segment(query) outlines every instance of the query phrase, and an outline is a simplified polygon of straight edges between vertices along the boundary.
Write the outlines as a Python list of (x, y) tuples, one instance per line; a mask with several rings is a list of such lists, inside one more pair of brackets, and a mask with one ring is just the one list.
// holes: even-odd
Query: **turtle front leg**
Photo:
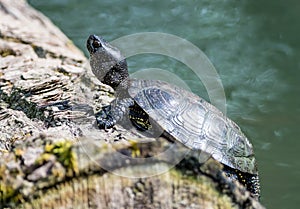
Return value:
[(122, 99), (114, 100), (110, 105), (102, 107), (102, 110), (95, 114), (96, 118), (97, 124), (100, 129), (105, 129), (112, 128), (119, 120), (120, 122), (126, 113), (127, 115), (130, 106), (134, 105), (134, 100), (133, 100), (130, 98), (124, 98), (126, 99)]

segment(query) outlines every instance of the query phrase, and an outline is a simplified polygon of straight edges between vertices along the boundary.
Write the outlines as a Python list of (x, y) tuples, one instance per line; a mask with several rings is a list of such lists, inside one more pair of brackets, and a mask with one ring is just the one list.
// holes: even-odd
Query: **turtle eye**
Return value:
[(92, 44), (94, 46), (92, 47), (96, 49), (102, 47), (102, 45), (100, 41), (98, 40), (94, 40)]

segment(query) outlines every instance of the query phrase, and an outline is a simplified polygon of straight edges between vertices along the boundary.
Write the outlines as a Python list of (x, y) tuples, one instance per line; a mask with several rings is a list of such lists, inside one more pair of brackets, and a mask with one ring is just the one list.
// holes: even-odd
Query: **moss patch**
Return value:
[(51, 157), (53, 155), (56, 157), (57, 161), (61, 163), (66, 170), (66, 175), (70, 177), (78, 174), (79, 173), (76, 154), (72, 149), (72, 147), (73, 143), (69, 141), (62, 141), (52, 144), (46, 144), (45, 149), (45, 153), (39, 158), (38, 163), (41, 164), (46, 161), (48, 161)]

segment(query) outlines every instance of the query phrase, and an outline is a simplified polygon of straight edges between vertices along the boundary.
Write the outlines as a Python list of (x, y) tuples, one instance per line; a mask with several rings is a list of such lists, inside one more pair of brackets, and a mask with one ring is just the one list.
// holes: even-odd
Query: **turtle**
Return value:
[(260, 187), (258, 171), (252, 145), (236, 123), (227, 117), (218, 109), (197, 95), (191, 92), (166, 82), (158, 80), (146, 80), (129, 78), (128, 69), (126, 60), (122, 55), (119, 49), (113, 46), (100, 36), (94, 35), (90, 35), (87, 40), (87, 46), (90, 56), (90, 64), (93, 73), (101, 82), (110, 86), (116, 91), (116, 99), (109, 105), (103, 107), (101, 111), (96, 114), (97, 123), (99, 128), (104, 129), (112, 128), (118, 122), (122, 120), (125, 116), (129, 118), (133, 125), (140, 130), (147, 130), (154, 127), (158, 127), (163, 130), (163, 135), (179, 142), (190, 149), (204, 151), (208, 153), (216, 160), (224, 165), (224, 171), (229, 178), (237, 180), (245, 186), (255, 198), (260, 196)]

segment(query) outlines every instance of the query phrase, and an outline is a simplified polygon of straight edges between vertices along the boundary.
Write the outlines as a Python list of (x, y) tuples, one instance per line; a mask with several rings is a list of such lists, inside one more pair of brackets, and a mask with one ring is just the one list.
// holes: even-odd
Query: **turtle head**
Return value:
[(103, 39), (95, 35), (90, 35), (87, 41), (87, 48), (90, 54), (93, 54), (94, 53), (102, 47), (104, 42), (106, 42)]
[(87, 48), (89, 52), (90, 56), (90, 63), (92, 71), (95, 75), (101, 82), (111, 86), (111, 87), (115, 89), (118, 87), (126, 87), (127, 78), (129, 77), (126, 60), (125, 59), (117, 48), (111, 45), (102, 38), (95, 35), (90, 35), (87, 41)]

